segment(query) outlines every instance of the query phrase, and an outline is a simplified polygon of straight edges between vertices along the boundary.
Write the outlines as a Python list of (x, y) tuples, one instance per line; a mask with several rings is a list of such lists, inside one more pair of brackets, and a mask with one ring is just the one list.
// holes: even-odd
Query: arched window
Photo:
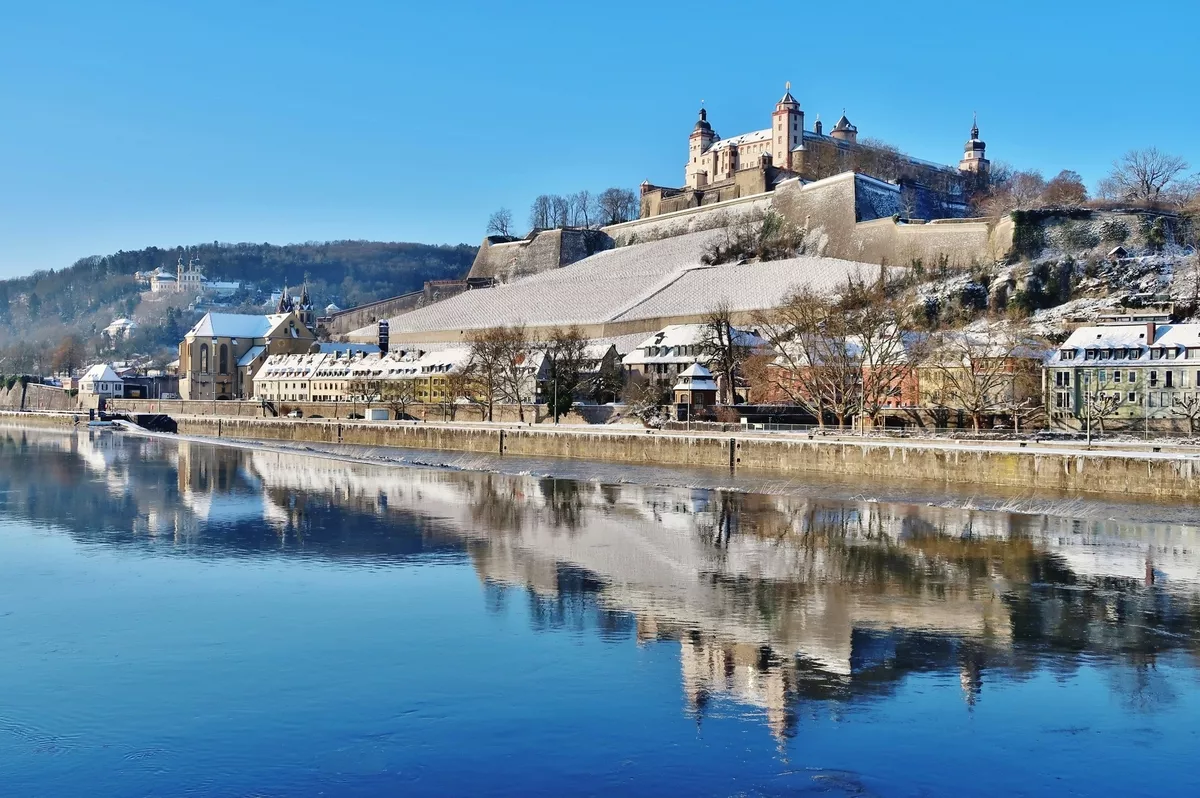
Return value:
[(219, 350), (219, 374), (228, 374), (228, 348), (226, 344), (221, 344)]
[(201, 373), (209, 373), (209, 348), (207, 344), (202, 344), (200, 348), (200, 369)]

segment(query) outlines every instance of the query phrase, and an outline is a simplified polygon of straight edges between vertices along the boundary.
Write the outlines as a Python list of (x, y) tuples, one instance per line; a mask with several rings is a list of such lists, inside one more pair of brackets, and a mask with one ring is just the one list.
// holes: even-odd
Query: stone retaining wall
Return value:
[(188, 418), (178, 420), (181, 434), (447, 450), (646, 464), (729, 468), (789, 474), (812, 472), (866, 477), (869, 483), (892, 479), (915, 479), (945, 483), (1002, 485), (1015, 488), (1190, 500), (1200, 500), (1200, 462), (1183, 458), (1158, 457), (1128, 452), (1056, 451), (1048, 447), (1023, 449), (1015, 446), (983, 448), (930, 444), (709, 435), (678, 435), (634, 431), (477, 428), (419, 424), (375, 424), (356, 422)]

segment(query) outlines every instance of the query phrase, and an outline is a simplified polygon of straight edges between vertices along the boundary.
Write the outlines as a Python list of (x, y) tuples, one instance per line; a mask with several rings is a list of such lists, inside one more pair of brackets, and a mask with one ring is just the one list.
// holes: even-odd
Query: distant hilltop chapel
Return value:
[(990, 165), (975, 122), (957, 168), (914, 159), (884, 145), (859, 141), (857, 127), (851, 123), (844, 112), (827, 134), (818, 115), (811, 131), (805, 128), (805, 114), (787, 85), (783, 97), (776, 103), (768, 128), (722, 139), (714, 130), (703, 107), (688, 140), (688, 154), (683, 187), (675, 188), (642, 183), (640, 217), (644, 218), (770, 191), (780, 182), (794, 178), (806, 183), (851, 170), (900, 185), (914, 217), (939, 218), (965, 215), (970, 193), (987, 186)]

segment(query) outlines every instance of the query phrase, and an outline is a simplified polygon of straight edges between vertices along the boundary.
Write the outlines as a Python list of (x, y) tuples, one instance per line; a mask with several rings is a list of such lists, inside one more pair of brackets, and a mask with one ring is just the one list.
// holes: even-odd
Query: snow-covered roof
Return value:
[(237, 367), (243, 367), (248, 366), (264, 352), (266, 348), (264, 345), (259, 345), (251, 348), (238, 360)]
[(265, 336), (290, 314), (249, 315), (245, 314), (213, 313), (206, 313), (189, 332), (188, 336), (207, 337), (259, 338)]
[(380, 352), (378, 345), (372, 344), (338, 342), (321, 342), (317, 344), (317, 351), (324, 354), (353, 352), (356, 354), (376, 354)]
[(81, 382), (121, 382), (121, 378), (116, 373), (109, 364), (97, 364), (90, 367), (81, 378)]
[(1078, 328), (1058, 347), (1049, 360), (1049, 365), (1072, 365), (1098, 360), (1132, 363), (1161, 359), (1159, 353), (1151, 354), (1152, 349), (1166, 352), (1168, 359), (1179, 357), (1200, 360), (1200, 324), (1170, 324), (1138, 323), (1131, 324), (1088, 326)]
[[(632, 321), (675, 316), (701, 316), (724, 299), (733, 311), (764, 310), (778, 306), (785, 296), (803, 286), (827, 293), (841, 288), (849, 277), (877, 280), (880, 266), (809, 255), (784, 260), (740, 265), (702, 266), (699, 261), (708, 243), (724, 235), (722, 230), (709, 230), (603, 251), (573, 264), (492, 287), (475, 289), (389, 319), (392, 340), (403, 340), (403, 334), (446, 332), (448, 340), (458, 338), (461, 332), (522, 323), (533, 327)], [(374, 324), (351, 333), (356, 339), (372, 338), (376, 333)]]
[(698, 363), (694, 363), (678, 375), (678, 380), (673, 390), (717, 390), (717, 386), (710, 370)]
[(741, 146), (747, 144), (768, 141), (771, 139), (772, 133), (771, 129), (765, 129), (742, 134), (726, 139), (719, 140), (712, 145), (710, 151), (725, 149), (734, 146)]
[[(624, 365), (640, 365), (654, 363), (674, 363), (694, 361), (702, 355), (697, 351), (686, 349), (704, 344), (707, 334), (705, 324), (679, 324), (666, 326), (661, 330), (642, 339), (634, 350), (622, 358)], [(735, 329), (733, 336), (735, 344), (760, 352), (770, 347), (764, 339), (752, 332)]]

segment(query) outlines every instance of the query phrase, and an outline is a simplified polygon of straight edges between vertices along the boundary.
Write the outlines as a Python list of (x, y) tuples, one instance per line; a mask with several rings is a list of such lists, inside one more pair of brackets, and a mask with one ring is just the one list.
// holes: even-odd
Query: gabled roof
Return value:
[(698, 363), (694, 363), (680, 374), (673, 390), (717, 390), (717, 386), (710, 370)]
[(259, 345), (251, 348), (238, 360), (237, 367), (244, 367), (249, 365), (265, 351), (266, 347), (263, 345)]
[(271, 316), (219, 313), (210, 312), (200, 319), (187, 335), (198, 337), (228, 337), (251, 338), (265, 337), (277, 322), (278, 315)]
[(116, 373), (109, 364), (97, 364), (90, 367), (81, 379), (81, 381), (104, 382), (120, 382), (121, 378)]

